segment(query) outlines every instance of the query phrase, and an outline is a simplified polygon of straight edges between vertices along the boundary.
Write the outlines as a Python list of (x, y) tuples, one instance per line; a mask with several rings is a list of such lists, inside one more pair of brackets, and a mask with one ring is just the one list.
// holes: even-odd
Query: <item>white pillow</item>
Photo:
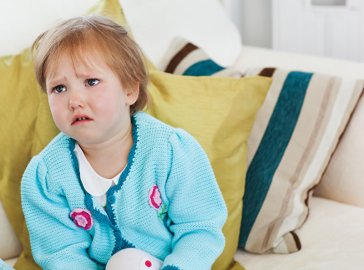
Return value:
[(237, 28), (228, 17), (221, 3), (217, 0), (119, 0), (134, 37), (141, 47), (148, 58), (160, 69), (164, 54), (167, 52), (172, 40), (176, 37), (181, 37), (195, 44), (202, 49), (215, 61), (223, 66), (228, 66), (233, 64), (237, 58), (241, 50), (241, 39), (240, 34)]
[(0, 0), (0, 56), (14, 54), (18, 53), (25, 48), (30, 47), (37, 36), (46, 30), (59, 20), (81, 15), (85, 14), (86, 12), (98, 2), (98, 0), (64, 0), (60, 1), (56, 0), (39, 0), (35, 1), (29, 0)]

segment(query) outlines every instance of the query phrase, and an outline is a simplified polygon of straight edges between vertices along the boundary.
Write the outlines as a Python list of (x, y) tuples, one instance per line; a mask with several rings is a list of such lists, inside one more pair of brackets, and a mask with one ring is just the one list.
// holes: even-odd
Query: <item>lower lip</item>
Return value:
[(79, 120), (72, 123), (72, 127), (73, 126), (84, 124), (93, 121), (89, 119), (86, 120)]

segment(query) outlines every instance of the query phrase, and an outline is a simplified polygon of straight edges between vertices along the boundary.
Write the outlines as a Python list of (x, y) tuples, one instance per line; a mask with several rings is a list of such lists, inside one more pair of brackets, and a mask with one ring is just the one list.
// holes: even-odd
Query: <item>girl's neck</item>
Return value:
[(87, 159), (95, 171), (100, 175), (106, 178), (112, 178), (121, 172), (125, 167), (127, 163), (130, 150), (133, 144), (132, 130), (132, 126), (131, 124), (125, 132), (124, 132), (102, 144), (94, 145), (80, 145)]

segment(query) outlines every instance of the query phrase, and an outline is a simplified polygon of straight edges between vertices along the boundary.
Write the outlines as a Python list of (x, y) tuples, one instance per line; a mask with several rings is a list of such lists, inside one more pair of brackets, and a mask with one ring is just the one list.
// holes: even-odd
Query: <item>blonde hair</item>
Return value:
[(46, 73), (48, 68), (57, 61), (61, 54), (66, 53), (74, 60), (83, 62), (87, 64), (87, 60), (81, 57), (86, 50), (98, 53), (110, 68), (119, 78), (124, 88), (134, 89), (136, 84), (139, 84), (139, 95), (137, 100), (130, 108), (131, 115), (145, 107), (148, 100), (147, 90), (148, 78), (147, 70), (141, 50), (134, 40), (129, 37), (127, 32), (124, 28), (108, 18), (101, 16), (92, 15), (69, 19), (62, 22), (39, 36), (33, 44), (33, 59), (36, 78), (42, 89), (46, 92)]

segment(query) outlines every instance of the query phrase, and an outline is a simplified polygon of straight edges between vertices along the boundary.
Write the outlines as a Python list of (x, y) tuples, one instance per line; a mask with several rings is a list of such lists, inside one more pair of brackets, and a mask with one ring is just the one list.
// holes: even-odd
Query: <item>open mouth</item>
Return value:
[(78, 117), (74, 118), (73, 123), (72, 121), (72, 125), (74, 125), (87, 122), (90, 121), (92, 121), (92, 119), (86, 116), (81, 116), (83, 117)]

